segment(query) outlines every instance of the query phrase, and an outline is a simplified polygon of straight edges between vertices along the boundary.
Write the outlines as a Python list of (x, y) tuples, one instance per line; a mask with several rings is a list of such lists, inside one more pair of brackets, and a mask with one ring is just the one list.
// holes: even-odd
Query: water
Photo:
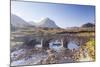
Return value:
[(80, 47), (78, 46), (77, 45), (74, 41), (70, 41), (68, 44), (68, 47), (70, 50), (77, 49)]
[[(47, 57), (47, 55), (46, 54), (42, 52), (43, 53), (39, 52), (41, 53), (37, 52), (39, 53), (35, 53), (31, 55), (30, 56), (32, 57), (26, 56), (28, 57), (23, 57), (18, 60), (14, 60), (20, 55), (23, 55), (21, 56), (26, 55), (25, 52), (25, 50), (21, 49), (16, 51), (15, 51), (11, 53), (11, 59), (14, 61), (11, 62), (11, 66), (22, 65), (31, 65), (36, 64), (41, 60)], [(13, 55), (16, 54), (16, 56)]]
[(42, 45), (41, 44), (37, 44), (36, 46), (35, 44), (35, 48), (42, 48)]
[[(36, 64), (41, 60), (44, 58), (48, 57), (47, 56), (45, 53), (44, 55), (42, 51), (42, 53), (37, 53), (30, 56), (32, 57), (25, 60), (25, 58), (23, 58), (19, 60), (14, 61), (14, 58), (17, 58), (13, 55), (16, 54), (16, 57), (18, 55), (25, 54), (25, 50), (24, 49), (20, 49), (20, 50), (15, 51), (11, 53), (11, 57), (13, 60), (11, 64), (12, 66), (15, 65), (13, 66), (18, 65), (23, 65)], [(63, 48), (61, 44), (58, 40), (54, 41), (53, 41), (49, 43), (49, 45), (50, 49), (51, 49), (57, 52), (61, 51)], [(68, 47), (70, 50), (77, 49), (80, 47), (78, 46), (77, 45), (74, 41), (70, 41), (68, 44)], [(38, 44), (34, 47), (39, 48), (43, 47), (42, 46), (41, 44)]]
[[(57, 51), (60, 51), (62, 49), (62, 45), (61, 45), (60, 41), (56, 40), (55, 41), (51, 41), (49, 44), (50, 49)], [(68, 47), (70, 50), (77, 49), (80, 47), (78, 46), (77, 45), (75, 42), (76, 41), (71, 41), (68, 43)], [(41, 48), (42, 48), (42, 45), (40, 44), (38, 44), (34, 47)], [(66, 43), (66, 45), (67, 45), (67, 44)]]
[[(50, 41), (49, 46), (52, 50), (59, 51), (60, 51), (62, 47), (59, 41), (56, 40), (55, 42), (51, 42)], [(55, 44), (55, 45), (54, 46), (54, 44)], [(59, 44), (60, 44), (60, 45), (59, 46)]]
[(36, 64), (45, 57), (47, 56), (45, 55), (43, 55), (39, 54), (41, 55), (37, 54), (36, 55), (32, 55), (32, 58), (30, 58), (26, 60), (25, 59), (25, 58), (15, 61), (14, 60), (11, 64), (12, 66), (21, 65), (29, 65), (30, 64), (31, 65)]
[[(51, 42), (49, 46), (52, 49), (56, 51), (58, 51), (62, 49), (62, 46), (61, 43), (59, 41)], [(68, 43), (68, 49), (73, 50), (73, 49), (78, 49), (79, 48), (79, 46), (77, 46), (77, 44), (75, 43), (75, 41), (71, 41)], [(58, 44), (58, 45), (53, 45), (55, 43), (55, 44)], [(59, 45), (60, 44), (60, 45)], [(67, 44), (66, 44), (67, 45)]]

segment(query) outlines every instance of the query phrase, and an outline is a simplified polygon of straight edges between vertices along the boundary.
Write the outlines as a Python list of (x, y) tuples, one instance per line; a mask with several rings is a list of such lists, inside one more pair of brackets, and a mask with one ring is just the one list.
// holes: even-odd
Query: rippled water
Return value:
[[(56, 51), (58, 51), (62, 49), (62, 45), (60, 43), (59, 41), (55, 41), (57, 42), (54, 44), (59, 44), (61, 45), (57, 45), (53, 45), (54, 42), (51, 42), (50, 44), (50, 48)], [(78, 49), (80, 47), (78, 46), (77, 45), (74, 41), (70, 41), (68, 44), (68, 49), (73, 50), (74, 49)]]
[(77, 45), (74, 41), (72, 41), (68, 43), (68, 48), (72, 50), (73, 49), (78, 49), (80, 47), (78, 46)]
[[(11, 65), (13, 66), (18, 65), (29, 65), (36, 64), (42, 59), (47, 57), (47, 55), (42, 53), (36, 53), (38, 54), (33, 54), (30, 59), (29, 57), (26, 61), (25, 58), (19, 59), (21, 60), (12, 61)], [(49, 45), (50, 48), (55, 51), (58, 52), (62, 49), (62, 46), (59, 41), (54, 41), (56, 42), (50, 42)], [(20, 50), (15, 51), (11, 53), (11, 58), (14, 59), (14, 54), (16, 54), (16, 56), (19, 55), (26, 53), (25, 52), (25, 50), (24, 49), (20, 49)], [(75, 42), (72, 41), (68, 43), (68, 47), (71, 51), (73, 49), (77, 49), (78, 47)], [(37, 48), (41, 48), (43, 46), (39, 44), (38, 43), (35, 47)], [(58, 45), (53, 45), (56, 44)], [(17, 57), (15, 57), (15, 58), (16, 58)]]
[(41, 59), (42, 61), (42, 59), (47, 57), (47, 55), (43, 54), (45, 55), (41, 54), (34, 54), (36, 55), (32, 55), (31, 58), (25, 59), (25, 58), (15, 61), (14, 60), (11, 64), (12, 66), (21, 65), (30, 65), (37, 64)]

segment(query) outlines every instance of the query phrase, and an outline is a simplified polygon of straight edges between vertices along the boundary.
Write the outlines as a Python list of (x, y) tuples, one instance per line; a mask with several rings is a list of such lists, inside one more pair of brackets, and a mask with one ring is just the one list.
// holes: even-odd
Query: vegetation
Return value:
[[(81, 60), (84, 61), (94, 61), (95, 59), (95, 39), (94, 41), (95, 33), (95, 28), (93, 27), (84, 28), (82, 27), (77, 27), (75, 28), (73, 27), (68, 29), (54, 28), (43, 28), (27, 29), (28, 30), (24, 29), (22, 31), (22, 29), (18, 31), (10, 32), (12, 33), (11, 38), (12, 36), (11, 41), (11, 54), (12, 54), (16, 51), (15, 53), (19, 52), (18, 54), (14, 54), (16, 56), (12, 57), (11, 58), (12, 62), (15, 61), (23, 59), (26, 61), (29, 59), (31, 59), (33, 57), (39, 60), (37, 63), (38, 64), (52, 64), (56, 63), (71, 62), (77, 62)], [(36, 45), (39, 46), (37, 45), (41, 44), (41, 39), (44, 39), (45, 40), (42, 45), (42, 47), (45, 47), (46, 45), (43, 46), (43, 44), (47, 44), (48, 45), (50, 41), (48, 40), (55, 38), (55, 40), (61, 38), (58, 36), (62, 36), (62, 34), (66, 34), (64, 35), (69, 38), (66, 38), (72, 41), (76, 40), (74, 41), (78, 44), (79, 48), (77, 49), (73, 49), (71, 50), (67, 48), (63, 47), (60, 51), (56, 51), (51, 49), (50, 48), (46, 49), (39, 47), (36, 47)], [(19, 45), (17, 45), (22, 43), (18, 42), (17, 38), (18, 36), (20, 41), (21, 36), (24, 40), (25, 38), (24, 44), (21, 44), (25, 46), (19, 47)], [(32, 64), (37, 61), (30, 60)], [(51, 50), (49, 53), (48, 50)], [(85, 50), (86, 48), (86, 52), (84, 52)], [(92, 60), (88, 59), (91, 58)], [(19, 50), (22, 49), (22, 51)], [(24, 37), (27, 36), (29, 37)], [(26, 44), (27, 46), (24, 45)], [(18, 48), (20, 49), (17, 49)], [(13, 60), (14, 59), (16, 60)], [(85, 59), (87, 60), (84, 60)]]
[(77, 61), (94, 61), (95, 59), (95, 40), (93, 38), (91, 39), (83, 45), (80, 46), (79, 50), (75, 53), (74, 57), (78, 59), (74, 59)]
[(85, 47), (87, 48), (87, 51), (90, 57), (95, 60), (95, 41), (96, 40), (92, 39), (91, 40), (87, 42)]

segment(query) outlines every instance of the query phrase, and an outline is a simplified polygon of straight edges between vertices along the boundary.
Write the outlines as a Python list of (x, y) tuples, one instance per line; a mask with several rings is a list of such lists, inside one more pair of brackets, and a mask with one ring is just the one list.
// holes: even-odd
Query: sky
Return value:
[(11, 13), (16, 15), (20, 17), (25, 20), (25, 21), (30, 22), (30, 21), (38, 23), (42, 20), (47, 17), (54, 21), (55, 21), (56, 25), (57, 25), (62, 28), (71, 27), (75, 26), (73, 27), (81, 26), (81, 25), (89, 22), (94, 23), (95, 17), (95, 6), (84, 5), (80, 5), (66, 4), (48, 3), (32, 2), (28, 2), (16, 1), (12, 1), (11, 4)]

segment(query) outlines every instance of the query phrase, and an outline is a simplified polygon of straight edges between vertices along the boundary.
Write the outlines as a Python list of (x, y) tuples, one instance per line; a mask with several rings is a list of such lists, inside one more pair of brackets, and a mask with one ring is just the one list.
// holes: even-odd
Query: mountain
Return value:
[(32, 21), (29, 21), (31, 22), (27, 22), (31, 25), (36, 26), (38, 24)]
[(29, 24), (21, 18), (17, 16), (12, 14), (11, 17), (11, 26), (17, 28), (21, 28), (26, 27), (31, 25)]
[(11, 24), (11, 31), (14, 31), (18, 29)]
[(41, 27), (46, 28), (44, 27), (51, 28), (59, 28), (55, 23), (54, 21), (48, 18), (45, 18), (41, 21), (37, 23), (33, 22), (34, 21), (30, 22), (27, 22), (25, 21), (21, 18), (13, 14), (11, 16), (11, 28), (17, 28), (30, 27), (28, 26), (33, 27)]
[(54, 28), (59, 28), (55, 23), (54, 21), (48, 18), (45, 18), (35, 26), (40, 27)]
[(87, 24), (83, 24), (82, 27), (95, 27), (95, 24), (93, 23), (85, 23)]

